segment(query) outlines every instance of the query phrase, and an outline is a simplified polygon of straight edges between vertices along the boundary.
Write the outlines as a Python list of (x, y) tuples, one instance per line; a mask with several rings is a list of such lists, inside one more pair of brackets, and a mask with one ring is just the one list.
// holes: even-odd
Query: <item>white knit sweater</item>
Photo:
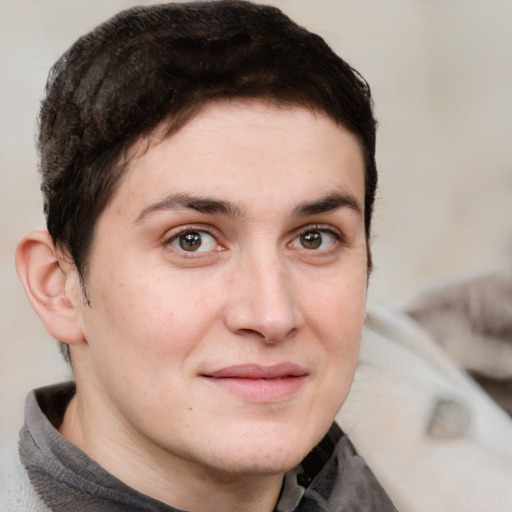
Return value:
[(34, 490), (29, 480), (26, 472), (19, 459), (17, 448), (17, 442), (2, 444), (2, 448), (0, 458), (0, 512), (51, 512), (49, 508), (45, 506)]

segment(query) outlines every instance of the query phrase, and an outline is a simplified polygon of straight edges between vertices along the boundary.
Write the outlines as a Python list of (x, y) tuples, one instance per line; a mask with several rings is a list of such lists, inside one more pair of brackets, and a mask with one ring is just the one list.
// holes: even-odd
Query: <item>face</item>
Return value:
[(323, 115), (298, 107), (279, 107), (265, 103), (224, 102), (208, 106), (176, 134), (162, 140), (155, 136), (148, 149), (136, 151), (114, 196), (97, 223), (85, 286), (91, 306), (81, 305), (80, 320), (84, 340), (72, 352), (79, 397), (89, 406), (88, 428), (110, 451), (121, 445), (183, 468), (193, 465), (214, 472), (273, 474), (290, 470), (324, 436), (348, 392), (355, 370), (365, 309), (367, 262), (364, 223), (364, 166), (362, 153), (354, 136)]

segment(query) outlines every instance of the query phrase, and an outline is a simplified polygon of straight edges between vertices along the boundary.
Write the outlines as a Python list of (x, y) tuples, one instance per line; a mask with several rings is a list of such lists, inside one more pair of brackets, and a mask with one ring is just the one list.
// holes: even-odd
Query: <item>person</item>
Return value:
[(349, 439), (333, 421), (350, 388), (358, 356), (371, 263), (370, 232), (377, 177), (375, 161), (375, 122), (369, 85), (318, 36), (295, 24), (277, 8), (236, 0), (143, 6), (123, 11), (78, 40), (52, 68), (41, 109), (38, 145), (47, 230), (29, 232), (18, 245), (16, 268), (28, 298), (51, 335), (60, 342), (73, 370), (74, 382), (41, 388), (28, 395), (19, 448), (20, 461), (14, 510), (100, 511), (393, 511), (395, 507)]

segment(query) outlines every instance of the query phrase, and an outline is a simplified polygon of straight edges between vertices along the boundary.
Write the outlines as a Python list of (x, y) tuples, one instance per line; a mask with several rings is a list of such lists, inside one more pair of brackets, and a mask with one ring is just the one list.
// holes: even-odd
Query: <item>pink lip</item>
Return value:
[(308, 374), (307, 370), (300, 366), (292, 363), (282, 363), (268, 366), (253, 364), (236, 365), (217, 370), (203, 376), (213, 384), (226, 391), (230, 392), (250, 401), (263, 402), (274, 402), (292, 395), (299, 390)]

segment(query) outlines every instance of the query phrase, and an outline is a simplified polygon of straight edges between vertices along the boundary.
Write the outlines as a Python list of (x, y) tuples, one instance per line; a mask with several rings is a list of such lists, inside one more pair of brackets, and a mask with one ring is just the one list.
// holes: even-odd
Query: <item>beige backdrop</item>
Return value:
[[(323, 34), (329, 43), (367, 78), (373, 87), (377, 115), (380, 121), (378, 155), (381, 178), (373, 245), (376, 267), (370, 290), (370, 301), (397, 306), (417, 289), (439, 280), (490, 269), (510, 271), (512, 258), (512, 0), (270, 0), (307, 27)], [(14, 271), (13, 254), (18, 239), (28, 229), (43, 226), (34, 147), (37, 112), (49, 66), (80, 35), (123, 7), (149, 2), (125, 0), (0, 0), (0, 217), (2, 241), (0, 247), (0, 441), (17, 430), (21, 422), (24, 395), (31, 388), (67, 378), (69, 373), (57, 350), (25, 300)]]

